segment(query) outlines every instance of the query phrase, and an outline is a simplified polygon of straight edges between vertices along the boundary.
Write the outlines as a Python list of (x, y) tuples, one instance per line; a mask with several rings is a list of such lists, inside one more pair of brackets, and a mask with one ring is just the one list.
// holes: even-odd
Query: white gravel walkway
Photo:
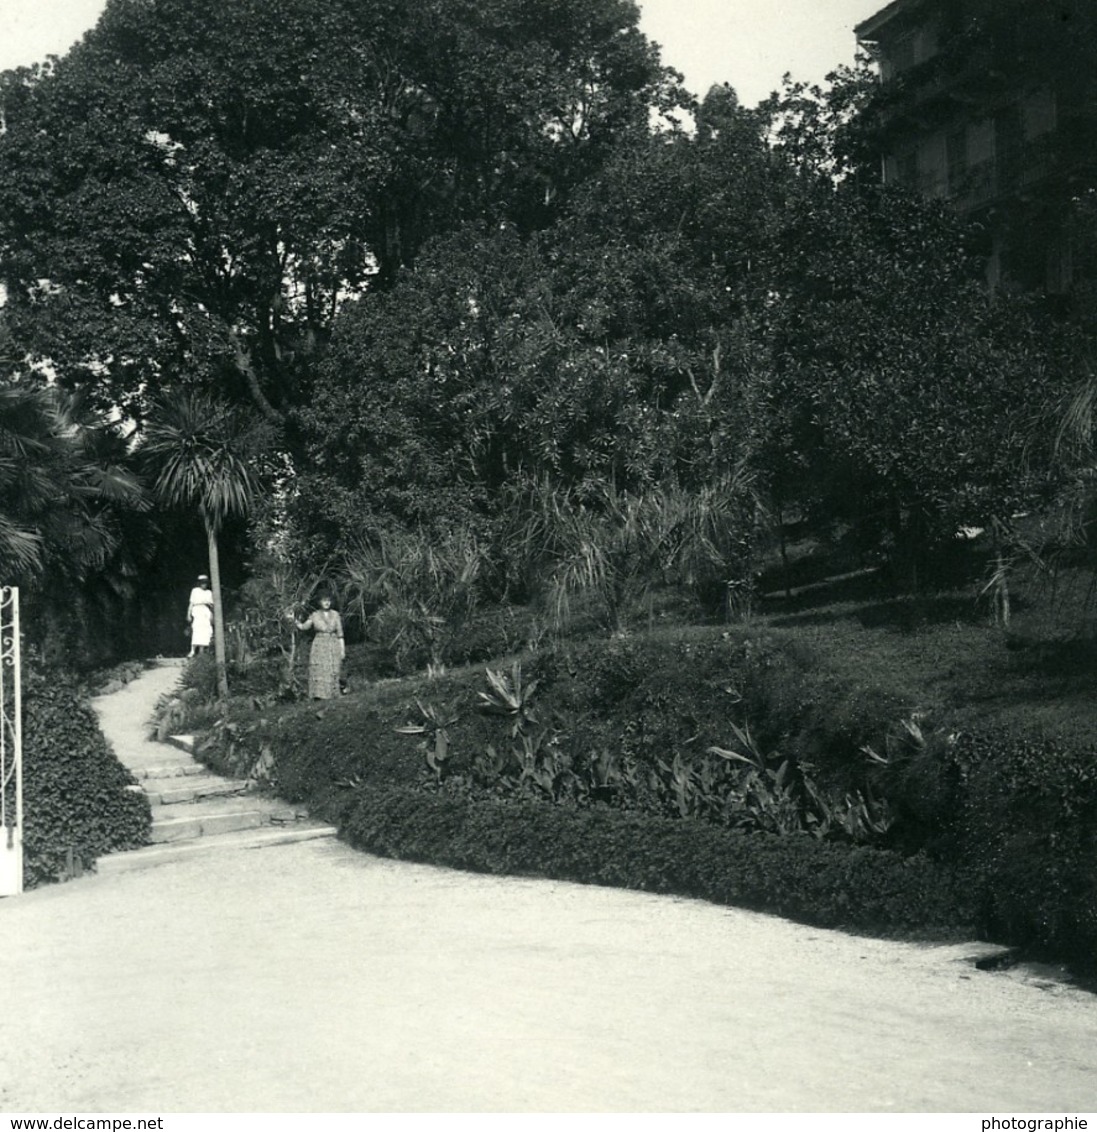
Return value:
[(969, 963), (982, 945), (921, 946), (855, 938), (705, 903), (544, 881), (484, 877), (372, 858), (329, 840), (255, 850), (228, 849), (143, 871), (91, 877), (0, 902), (5, 1035), (0, 1045), (0, 1111), (67, 1112), (494, 1112), (853, 1111), (1093, 1112), (1097, 1107), (1097, 998), (1036, 969), (982, 974)]

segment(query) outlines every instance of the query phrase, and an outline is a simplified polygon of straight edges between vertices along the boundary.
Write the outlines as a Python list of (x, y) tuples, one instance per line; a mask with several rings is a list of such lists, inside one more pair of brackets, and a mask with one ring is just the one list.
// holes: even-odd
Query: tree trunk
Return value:
[(214, 603), (214, 646), (219, 696), (223, 700), (227, 700), (229, 693), (227, 676), (222, 596), (220, 576), (218, 543), (216, 527), (207, 516), (205, 520), (207, 533), (210, 577)]
[(777, 523), (779, 535), (779, 546), (784, 582), (785, 596), (789, 601), (792, 597), (791, 572), (787, 549), (787, 538), (783, 503), (777, 502)]
[(249, 350), (239, 335), (234, 332), (231, 337), (236, 369), (244, 379), (251, 397), (260, 411), (270, 422), (279, 427), (285, 423), (283, 414), (274, 407), (262, 391)]

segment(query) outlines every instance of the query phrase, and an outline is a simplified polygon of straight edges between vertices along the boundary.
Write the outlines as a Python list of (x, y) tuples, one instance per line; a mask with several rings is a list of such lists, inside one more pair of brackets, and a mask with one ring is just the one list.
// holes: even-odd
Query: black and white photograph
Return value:
[(1097, 0), (0, 0), (0, 1131), (197, 1132), (231, 1113), (243, 1130), (469, 1114), (655, 1121), (708, 1114), (748, 1129), (941, 1125), (943, 1132), (1097, 1132)]

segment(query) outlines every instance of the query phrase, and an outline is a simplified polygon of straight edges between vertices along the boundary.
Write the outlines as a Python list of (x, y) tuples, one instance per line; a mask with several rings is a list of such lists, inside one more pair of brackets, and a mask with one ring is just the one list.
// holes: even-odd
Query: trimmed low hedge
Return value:
[[(534, 708), (540, 725), (558, 728), (570, 752), (625, 752), (643, 766), (696, 759), (708, 744), (728, 743), (728, 720), (746, 721), (764, 746), (813, 763), (824, 786), (855, 786), (866, 767), (862, 744), (892, 755), (888, 767), (873, 769), (872, 786), (896, 818), (880, 848), (865, 848), (793, 835), (782, 839), (597, 803), (571, 806), (490, 796), (490, 785), (469, 785), (471, 762), (490, 745), (509, 749), (508, 720), (476, 711), (477, 693), (486, 687), (482, 670), (453, 672), (436, 682), (416, 678), (370, 687), (321, 707), (294, 705), (243, 718), (208, 747), (205, 757), (219, 769), (246, 773), (263, 755), (281, 794), (339, 823), (348, 839), (370, 851), (463, 868), (532, 874), (688, 895), (784, 914), (808, 922), (870, 930), (967, 929), (1092, 969), (1097, 963), (1097, 747), (1066, 736), (989, 729), (959, 734), (927, 719), (924, 743), (888, 744), (916, 702), (909, 689), (860, 679), (820, 663), (789, 634), (699, 628), (616, 641), (593, 641), (526, 660), (524, 680), (541, 680)], [(447, 720), (453, 758), (446, 790), (433, 785), (417, 740), (394, 730), (418, 719), (417, 698)]]
[(23, 672), (24, 830), (24, 885), (29, 888), (58, 879), (66, 874), (69, 850), (77, 866), (89, 869), (100, 855), (149, 843), (151, 816), (147, 799), (142, 792), (127, 790), (136, 781), (109, 748), (81, 686), (73, 676), (53, 668), (42, 670), (32, 660)]
[(680, 821), (602, 808), (574, 809), (538, 804), (463, 799), (395, 787), (356, 792), (352, 799), (329, 796), (326, 815), (340, 821), (343, 835), (352, 845), (380, 855), (495, 874), (538, 876), (698, 898), (778, 914), (824, 927), (936, 935), (970, 928), (970, 910), (951, 870), (922, 856), (905, 858), (888, 851), (840, 846), (803, 835), (787, 837), (738, 833), (690, 821)]
[[(263, 759), (280, 794), (337, 823), (348, 840), (370, 851), (438, 864), (502, 873), (524, 873), (692, 896), (782, 914), (813, 923), (878, 931), (970, 930), (970, 907), (955, 885), (950, 868), (925, 857), (820, 841), (806, 835), (778, 838), (599, 804), (575, 807), (485, 797), (483, 791), (439, 791), (430, 784), (418, 742), (394, 729), (418, 717), (417, 698), (449, 721), (454, 777), (467, 777), (471, 761), (490, 745), (507, 746), (509, 721), (477, 711), (477, 692), (485, 687), (483, 671), (457, 671), (435, 681), (413, 679), (381, 685), (325, 705), (270, 709), (223, 727), (200, 748), (200, 757), (220, 771), (248, 774)], [(856, 742), (885, 732), (897, 697), (884, 692), (865, 695), (813, 668), (813, 658), (786, 637), (707, 629), (619, 641), (595, 641), (527, 660), (525, 678), (542, 682), (535, 707), (540, 723), (564, 729), (577, 750), (622, 750), (646, 765), (704, 754), (705, 745), (729, 741), (729, 720), (743, 721), (748, 702), (760, 715), (747, 717), (773, 742), (836, 751), (843, 746), (862, 765)]]
[(951, 753), (962, 779), (959, 820), (961, 838), (959, 857), (968, 889), (977, 897), (978, 921), (988, 933), (1091, 969), (1097, 966), (1097, 744), (1079, 745), (1050, 737), (986, 730), (961, 736)]

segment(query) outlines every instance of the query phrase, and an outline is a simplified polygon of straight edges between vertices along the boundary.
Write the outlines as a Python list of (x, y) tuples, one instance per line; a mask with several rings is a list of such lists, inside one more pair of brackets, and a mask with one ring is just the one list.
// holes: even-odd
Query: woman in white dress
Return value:
[(213, 624), (213, 596), (208, 575), (200, 575), (190, 594), (187, 618), (190, 625), (191, 643), (189, 657), (193, 657), (208, 648), (212, 640)]

